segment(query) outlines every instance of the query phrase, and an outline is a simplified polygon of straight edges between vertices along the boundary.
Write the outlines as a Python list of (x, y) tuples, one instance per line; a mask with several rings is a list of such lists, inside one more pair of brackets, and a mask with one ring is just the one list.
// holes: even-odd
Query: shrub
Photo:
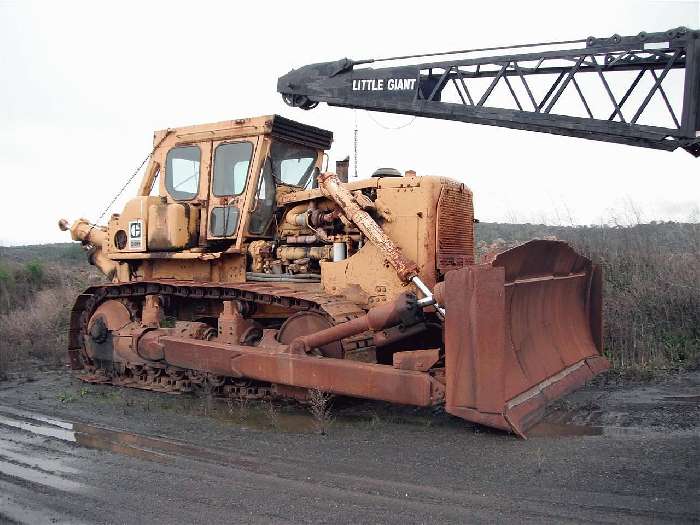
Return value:
[(25, 267), (28, 282), (35, 286), (39, 286), (43, 283), (44, 279), (44, 269), (42, 265), (39, 261), (34, 260), (26, 264)]
[(575, 248), (602, 267), (604, 279), (604, 343), (607, 355), (618, 371), (644, 371), (695, 366), (700, 358), (700, 224), (667, 223), (653, 224), (639, 224), (627, 227), (588, 226), (572, 227), (534, 225), (482, 224), (477, 227), (480, 251), (484, 252), (499, 246), (504, 247), (533, 238), (553, 237), (570, 242)]
[(20, 263), (8, 260), (0, 260), (0, 314), (5, 314), (19, 308), (24, 308), (32, 301), (37, 292), (42, 290), (65, 287), (76, 288), (86, 287), (89, 283), (102, 280), (95, 268), (87, 266), (84, 262), (74, 267), (53, 263), (49, 264), (35, 260), (25, 263)]
[(36, 294), (35, 300), (25, 307), (14, 310), (7, 314), (0, 316), (0, 333), (3, 343), (0, 349), (0, 361), (4, 362), (6, 368), (12, 363), (16, 363), (30, 357), (54, 364), (61, 363), (66, 355), (69, 314), (77, 292), (74, 288), (63, 287), (54, 289), (44, 290)]
[[(11, 366), (16, 367), (29, 358), (38, 359), (53, 364), (63, 361), (66, 351), (69, 316), (72, 305), (78, 293), (90, 283), (101, 280), (96, 271), (82, 262), (79, 266), (73, 267), (60, 263), (48, 263), (34, 259), (28, 261), (14, 260), (4, 257), (0, 261), (0, 342), (0, 379), (6, 376), (6, 372)], [(8, 249), (3, 249), (4, 255)]]
[(333, 421), (331, 407), (333, 396), (329, 394), (316, 389), (310, 389), (308, 396), (309, 409), (313, 419), (316, 432), (322, 435), (327, 434)]

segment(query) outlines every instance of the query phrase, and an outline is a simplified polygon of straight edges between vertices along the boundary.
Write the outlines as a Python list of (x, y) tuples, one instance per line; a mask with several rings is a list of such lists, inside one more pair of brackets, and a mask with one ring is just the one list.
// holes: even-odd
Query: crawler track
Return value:
[[(301, 290), (275, 283), (248, 283), (215, 285), (173, 281), (141, 281), (131, 283), (109, 284), (87, 288), (77, 299), (71, 312), (69, 339), (69, 352), (73, 369), (84, 369), (79, 378), (87, 382), (108, 384), (171, 393), (183, 393), (201, 389), (215, 394), (236, 397), (259, 398), (277, 395), (275, 385), (205, 374), (199, 371), (178, 368), (157, 362), (146, 365), (126, 365), (123, 371), (115, 368), (107, 368), (91, 360), (85, 351), (84, 340), (90, 319), (100, 304), (107, 300), (120, 300), (129, 306), (133, 318), (137, 319), (140, 315), (140, 306), (147, 295), (209, 301), (239, 301), (261, 305), (275, 305), (295, 312), (315, 312), (324, 316), (333, 324), (338, 324), (363, 315), (364, 311), (355, 304), (343, 298), (316, 291)], [(368, 333), (342, 340), (343, 349), (346, 353), (369, 347), (371, 339)]]

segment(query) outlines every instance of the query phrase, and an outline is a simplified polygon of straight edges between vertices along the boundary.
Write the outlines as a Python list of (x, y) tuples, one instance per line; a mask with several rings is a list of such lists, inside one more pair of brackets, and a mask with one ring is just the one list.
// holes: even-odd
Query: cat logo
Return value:
[(129, 222), (129, 248), (132, 249), (138, 250), (142, 249), (143, 245), (142, 239), (143, 237), (143, 220), (135, 220)]

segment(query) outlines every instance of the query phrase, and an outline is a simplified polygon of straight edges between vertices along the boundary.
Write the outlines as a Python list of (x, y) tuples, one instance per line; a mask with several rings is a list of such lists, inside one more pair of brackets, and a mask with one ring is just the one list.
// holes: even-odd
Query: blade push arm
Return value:
[[(356, 61), (347, 59), (304, 66), (279, 78), (277, 88), (287, 104), (309, 110), (324, 101), (330, 105), (513, 128), (672, 151), (680, 147), (700, 157), (700, 142), (696, 136), (700, 123), (698, 102), (700, 87), (700, 31), (678, 28), (664, 32), (569, 41), (576, 48), (552, 50), (553, 44), (538, 44)], [(518, 48), (519, 53), (465, 58), (455, 56), (496, 50)], [(384, 61), (401, 62), (405, 65), (374, 68), (362, 65)], [(451, 59), (420, 62), (415, 59), (428, 56)]]

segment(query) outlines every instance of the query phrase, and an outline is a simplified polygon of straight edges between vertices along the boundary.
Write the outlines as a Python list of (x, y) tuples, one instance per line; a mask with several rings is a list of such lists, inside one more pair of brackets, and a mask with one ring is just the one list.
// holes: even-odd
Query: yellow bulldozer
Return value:
[[(112, 282), (84, 290), (72, 308), (68, 355), (83, 380), (169, 392), (207, 391), (233, 396), (306, 398), (310, 390), (419, 406), (443, 405), (449, 414), (524, 436), (551, 402), (610, 366), (602, 354), (601, 271), (564, 242), (537, 239), (479, 261), (475, 259), (473, 195), (467, 186), (454, 180), (382, 168), (367, 179), (347, 181), (348, 162), (339, 162), (333, 174), (323, 164), (333, 134), (276, 115), (156, 131), (152, 155), (136, 195), (102, 227), (85, 219), (59, 224), (88, 249), (89, 258)], [(417, 55), (309, 64), (280, 77), (276, 86), (287, 105), (307, 110), (323, 104), (496, 126), (665, 150), (680, 148), (700, 157), (700, 31), (681, 27), (662, 32)]]
[(136, 195), (103, 226), (84, 219), (59, 224), (88, 249), (89, 259), (110, 281), (87, 289), (78, 297), (71, 313), (69, 347), (71, 363), (83, 380), (167, 392), (188, 392), (202, 388), (222, 395), (305, 399), (310, 390), (418, 406), (444, 405), (449, 414), (524, 436), (549, 403), (609, 367), (601, 343), (601, 274), (594, 265), (562, 241), (534, 240), (480, 262), (475, 259), (473, 195), (466, 185), (451, 179), (380, 169), (367, 179), (347, 182), (347, 163), (338, 163), (334, 174), (324, 169), (325, 152), (333, 140), (330, 132), (274, 115), (156, 131), (153, 152)]

